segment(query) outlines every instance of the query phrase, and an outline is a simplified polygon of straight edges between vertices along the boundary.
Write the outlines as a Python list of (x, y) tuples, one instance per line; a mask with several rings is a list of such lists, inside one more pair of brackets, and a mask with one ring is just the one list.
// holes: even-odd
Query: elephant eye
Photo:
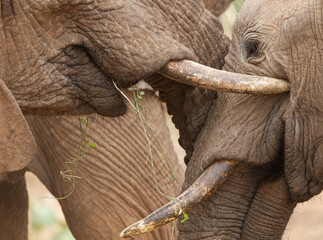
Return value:
[(251, 42), (246, 42), (245, 45), (246, 55), (246, 59), (249, 60), (251, 58), (255, 58), (259, 57), (259, 49), (260, 43), (255, 41), (249, 41)]

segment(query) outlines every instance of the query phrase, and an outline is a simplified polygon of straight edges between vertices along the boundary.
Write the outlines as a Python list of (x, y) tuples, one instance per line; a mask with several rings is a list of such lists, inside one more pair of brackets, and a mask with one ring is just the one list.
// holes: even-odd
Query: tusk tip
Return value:
[(127, 238), (131, 237), (144, 233), (148, 231), (143, 225), (143, 221), (139, 221), (139, 222), (133, 224), (124, 229), (120, 234), (120, 238)]
[(119, 238), (128, 238), (134, 236), (134, 234), (133, 236), (134, 232), (132, 228), (133, 225), (132, 225), (128, 227), (121, 232), (119, 236), (121, 237)]
[(128, 233), (127, 235), (128, 229), (127, 227), (126, 229), (125, 229), (120, 233), (119, 237), (122, 238), (128, 238)]
[(129, 228), (132, 226), (128, 227), (121, 232), (119, 236), (121, 237), (119, 238), (128, 238), (133, 236), (132, 233), (131, 229)]
[(135, 223), (123, 230), (120, 234), (120, 238), (128, 238), (145, 233), (149, 232), (166, 224), (176, 219), (181, 215), (180, 210), (187, 212), (192, 209), (195, 205), (208, 198), (217, 188), (221, 184), (228, 178), (229, 174), (233, 171), (234, 167), (238, 162), (223, 160), (214, 163), (204, 171), (202, 175), (196, 180), (194, 184), (180, 195), (177, 199), (177, 201), (172, 201), (166, 204), (140, 221)]

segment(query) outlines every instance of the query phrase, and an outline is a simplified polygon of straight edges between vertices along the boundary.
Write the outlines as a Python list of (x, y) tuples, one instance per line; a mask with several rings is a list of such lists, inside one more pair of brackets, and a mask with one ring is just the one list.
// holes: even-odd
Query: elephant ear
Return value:
[(9, 172), (18, 171), (26, 167), (33, 158), (36, 152), (36, 144), (33, 137), (28, 125), (14, 97), (0, 77), (0, 114), (1, 118), (0, 123), (0, 174)]

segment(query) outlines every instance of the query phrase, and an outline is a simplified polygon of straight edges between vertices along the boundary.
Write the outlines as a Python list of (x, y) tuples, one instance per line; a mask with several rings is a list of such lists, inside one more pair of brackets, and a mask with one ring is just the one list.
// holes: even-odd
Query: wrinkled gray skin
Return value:
[[(129, 109), (125, 115), (117, 118), (104, 117), (94, 113), (88, 117), (89, 126), (100, 138), (83, 126), (86, 142), (89, 140), (97, 145), (96, 149), (86, 145), (85, 158), (80, 158), (77, 164), (69, 164), (76, 178), (76, 188), (73, 194), (63, 200), (59, 201), (70, 229), (76, 239), (117, 239), (123, 228), (157, 208), (169, 200), (156, 190), (150, 162), (146, 162), (146, 157), (148, 153), (148, 143), (138, 116), (134, 109)], [(64, 163), (82, 155), (78, 147), (81, 140), (78, 116), (50, 116), (28, 115), (26, 117), (38, 147), (36, 158), (28, 166), (28, 170), (34, 173), (44, 184), (55, 197), (67, 196), (72, 190), (72, 181), (64, 181), (60, 174), (61, 170), (67, 176), (71, 175)], [(164, 115), (164, 108), (158, 98), (153, 92), (146, 90), (140, 104), (144, 109), (142, 113), (155, 131), (157, 136), (161, 142), (162, 148), (177, 179), (173, 186), (172, 178), (163, 152), (158, 148), (153, 135), (148, 130), (148, 135), (152, 143), (152, 153), (158, 186), (161, 191), (169, 196), (174, 196), (178, 194), (183, 178), (183, 171), (179, 166), (172, 144)], [(27, 193), (24, 180), (17, 179), (17, 184), (5, 182), (0, 184), (0, 239), (16, 240), (27, 239), (28, 207)], [(171, 239), (172, 225), (138, 238), (144, 240), (156, 240)], [(133, 102), (133, 92), (127, 92), (128, 97)], [(106, 144), (103, 139), (108, 139)]]
[[(16, 105), (18, 104), (23, 113), (46, 114), (77, 113), (90, 113), (95, 111), (106, 116), (120, 116), (126, 112), (126, 107), (120, 95), (111, 83), (113, 78), (120, 86), (127, 87), (144, 78), (158, 89), (167, 90), (167, 102), (171, 95), (172, 106), (170, 112), (181, 112), (176, 124), (179, 129), (184, 130), (186, 124), (184, 118), (193, 118), (196, 112), (206, 112), (210, 105), (208, 104), (200, 110), (196, 107), (182, 114), (185, 102), (199, 94), (191, 94), (193, 88), (185, 88), (180, 84), (175, 84), (154, 74), (170, 60), (191, 59), (219, 69), (224, 63), (223, 56), (227, 53), (228, 41), (223, 35), (222, 27), (217, 18), (205, 9), (202, 1), (152, 0), (110, 1), (104, 0), (77, 0), (73, 1), (61, 0), (57, 1), (1, 0), (0, 41), (0, 80), (5, 83), (4, 91), (11, 94), (10, 106), (20, 115), (20, 122), (23, 122), (23, 117)], [(30, 155), (18, 164), (10, 167), (7, 159), (0, 172), (8, 172), (21, 169), (31, 161)], [(183, 133), (183, 144), (191, 152), (193, 141), (196, 137), (196, 133)], [(32, 154), (35, 150), (33, 139), (27, 134), (19, 134), (27, 138), (23, 141), (30, 144), (24, 148)], [(8, 117), (8, 125), (4, 125), (3, 129), (17, 127)], [(20, 130), (28, 133), (28, 127), (19, 122)], [(20, 140), (16, 137), (8, 134), (3, 137), (5, 143), (7, 138)], [(23, 158), (23, 154), (12, 153), (13, 158)], [(14, 149), (7, 145), (5, 149)]]
[(1, 4), (2, 22), (1, 42), (7, 43), (2, 45), (1, 63), (3, 63), (1, 76), (6, 84), (13, 94), (24, 113), (35, 113), (44, 112), (49, 113), (66, 112), (81, 107), (86, 110), (94, 109), (102, 115), (115, 116), (123, 114), (126, 109), (120, 96), (112, 85), (112, 77), (122, 86), (130, 86), (142, 79), (150, 76), (171, 60), (182, 59), (190, 59), (199, 61), (209, 65), (215, 65), (225, 48), (217, 46), (217, 40), (221, 39), (221, 27), (215, 17), (206, 11), (202, 1), (183, 1), (160, 0), (150, 1), (144, 0), (118, 1), (96, 0), (54, 1), (2, 0)]
[[(104, 116), (115, 117), (126, 113), (126, 105), (112, 83), (113, 78), (121, 87), (129, 87), (143, 78), (160, 91), (161, 98), (167, 102), (169, 112), (175, 114), (173, 120), (182, 133), (180, 141), (190, 156), (193, 150), (193, 144), (204, 121), (215, 93), (178, 84), (156, 74), (157, 71), (171, 60), (191, 59), (212, 67), (221, 68), (224, 63), (223, 57), (227, 53), (229, 42), (223, 34), (221, 25), (215, 16), (205, 9), (202, 1), (190, 0), (183, 1), (171, 0), (48, 0), (0, 0), (0, 97), (1, 103), (0, 114), (2, 118), (0, 125), (0, 180), (1, 216), (6, 216), (2, 223), (16, 222), (16, 224), (3, 224), (1, 234), (7, 234), (0, 239), (26, 239), (27, 197), (23, 176), (27, 166), (39, 151), (39, 137), (34, 133), (42, 129), (33, 128), (31, 132), (23, 114), (83, 114), (96, 112)], [(56, 181), (47, 181), (41, 168), (38, 174), (56, 196), (66, 193), (66, 189), (55, 189)], [(67, 217), (73, 232), (74, 225), (93, 217), (90, 212), (87, 216), (77, 215), (78, 223)], [(80, 209), (65, 210), (71, 212), (70, 216)], [(76, 226), (85, 231), (84, 225)], [(41, 151), (51, 151), (49, 148)]]
[(269, 0), (246, 0), (234, 24), (232, 45), (225, 59), (225, 70), (254, 75), (261, 75), (284, 79), (291, 83), (291, 93), (272, 96), (262, 96), (219, 93), (209, 113), (207, 121), (195, 144), (195, 150), (187, 168), (184, 189), (188, 187), (212, 162), (223, 159), (235, 160), (241, 163), (230, 178), (217, 192), (191, 212), (189, 220), (179, 226), (179, 239), (280, 239), (290, 216), (296, 203), (304, 201), (321, 192), (323, 180), (323, 110), (323, 77), (323, 26), (322, 22), (323, 10), (323, 2), (319, 0), (304, 1), (300, 0), (289, 1)]
[[(179, 226), (179, 239), (280, 239), (296, 202), (304, 201), (321, 191), (322, 187), (322, 91), (322, 2), (318, 0), (305, 1), (247, 0), (234, 26), (231, 50), (226, 59), (225, 69), (242, 73), (271, 76), (288, 80), (292, 87), (290, 94), (272, 96), (235, 95), (218, 93), (217, 100), (214, 92), (183, 86), (154, 74), (170, 60), (191, 59), (216, 68), (222, 68), (229, 43), (217, 19), (204, 9), (203, 1), (173, 1), (167, 0), (143, 1), (63, 0), (57, 1), (1, 0), (0, 41), (0, 71), (0, 79), (10, 91), (3, 90), (5, 98), (20, 120), (19, 126), (23, 125), (23, 117), (7, 93), (12, 93), (24, 113), (89, 113), (94, 111), (107, 116), (118, 116), (124, 114), (126, 110), (124, 103), (112, 84), (113, 78), (123, 87), (129, 86), (144, 78), (159, 92), (161, 99), (167, 103), (168, 110), (181, 134), (180, 143), (186, 150), (188, 166), (184, 188), (190, 184), (214, 161), (222, 159), (236, 160), (242, 162), (226, 183), (216, 193), (190, 213), (190, 219)], [(19, 146), (18, 152), (28, 153), (28, 157), (18, 158), (1, 158), (5, 163), (0, 166), (0, 173), (20, 170), (30, 162), (33, 151), (33, 140), (20, 142), (6, 141), (5, 149), (13, 149), (12, 142)], [(0, 126), (0, 131), (13, 129), (14, 117), (5, 120), (9, 127)], [(14, 131), (7, 131), (5, 138), (20, 140)], [(22, 173), (18, 172), (13, 176), (8, 177), (12, 180)], [(21, 131), (29, 132), (25, 125)], [(15, 159), (13, 166), (11, 159)]]
[[(74, 165), (70, 165), (75, 175), (81, 177), (76, 179), (76, 188), (73, 194), (67, 198), (59, 201), (70, 229), (76, 239), (117, 239), (121, 231), (127, 226), (165, 203), (169, 200), (161, 195), (156, 189), (150, 161), (146, 163), (146, 157), (148, 153), (148, 144), (139, 118), (135, 110), (129, 109), (125, 115), (117, 118), (109, 118), (94, 114), (87, 117), (91, 128), (103, 139), (107, 139), (109, 143), (105, 143), (93, 133), (91, 141), (96, 144), (97, 148), (86, 147), (86, 157)], [(81, 156), (77, 146), (81, 141), (78, 116), (46, 116), (28, 115), (27, 119), (37, 143), (38, 147), (37, 157), (28, 165), (28, 170), (34, 173), (45, 185), (55, 197), (65, 196), (72, 190), (72, 184), (63, 180), (59, 173), (66, 170), (65, 162), (74, 157)], [(179, 191), (183, 177), (183, 171), (179, 167), (166, 124), (163, 107), (155, 94), (147, 90), (140, 103), (144, 110), (143, 114), (156, 132), (173, 171), (174, 175), (178, 177), (175, 186)], [(175, 195), (171, 176), (163, 153), (158, 147), (153, 135), (147, 130), (151, 141), (154, 164), (159, 189), (170, 197)], [(171, 239), (171, 224), (167, 227), (138, 238), (144, 240), (156, 240)], [(128, 97), (133, 101), (132, 92), (128, 92)], [(86, 131), (87, 139), (90, 139), (90, 132)], [(70, 175), (69, 171), (64, 174)]]

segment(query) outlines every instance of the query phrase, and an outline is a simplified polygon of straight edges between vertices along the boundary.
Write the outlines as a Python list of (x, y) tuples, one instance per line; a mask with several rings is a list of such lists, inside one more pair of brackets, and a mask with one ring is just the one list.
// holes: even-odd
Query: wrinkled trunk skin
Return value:
[[(271, 96), (219, 93), (210, 110), (202, 130), (193, 146), (193, 152), (186, 171), (185, 189), (213, 162), (219, 160), (233, 160), (241, 163), (240, 176), (234, 175), (209, 199), (192, 211), (190, 220), (178, 226), (180, 239), (279, 239), (282, 235), (289, 218), (297, 202), (305, 201), (322, 191), (323, 178), (322, 149), (323, 130), (322, 126), (323, 112), (322, 91), (323, 87), (322, 30), (322, 16), (323, 10), (321, 1), (292, 1), (283, 3), (278, 0), (246, 0), (233, 28), (232, 44), (228, 55), (226, 56), (224, 70), (251, 75), (259, 75), (283, 79), (289, 82), (291, 89), (290, 93)], [(251, 173), (260, 175), (247, 182), (245, 177)], [(247, 200), (244, 205), (235, 201)], [(245, 183), (251, 191), (244, 191)], [(233, 186), (232, 181), (238, 182)]]
[[(197, 137), (204, 125), (209, 111), (216, 98), (216, 92), (204, 89), (195, 88), (182, 84), (173, 81), (159, 76), (159, 77), (150, 78), (146, 80), (155, 90), (159, 91), (159, 95), (161, 100), (166, 103), (168, 112), (172, 117), (173, 122), (180, 133), (179, 143), (186, 152), (185, 163), (188, 163), (194, 150), (194, 143)], [(213, 37), (215, 45), (210, 46), (209, 38), (204, 42), (207, 51), (202, 58), (199, 54), (199, 60), (197, 60), (205, 65), (218, 69), (221, 69), (224, 64), (223, 60), (228, 51), (230, 41), (224, 34), (222, 25), (216, 17), (210, 17), (212, 14), (205, 10), (203, 17), (207, 16), (214, 21), (211, 29), (209, 28), (206, 29), (207, 34)], [(200, 45), (199, 41), (194, 43)], [(195, 46), (194, 49), (198, 49)]]
[[(226, 182), (208, 199), (200, 204), (194, 209), (188, 213), (189, 219), (183, 223), (178, 223), (179, 235), (178, 240), (203, 239), (242, 239), (249, 240), (258, 239), (273, 240), (280, 239), (284, 232), (286, 226), (295, 206), (290, 200), (288, 187), (284, 178), (268, 176), (272, 173), (266, 168), (240, 165)], [(186, 173), (186, 179), (190, 179), (190, 165), (194, 160), (194, 153)], [(192, 182), (186, 181), (184, 185), (184, 189), (188, 187)]]
[[(190, 239), (240, 239), (244, 222), (251, 202), (257, 189), (259, 183), (265, 176), (265, 171), (259, 168), (251, 168), (244, 166), (239, 166), (229, 179), (207, 200), (198, 205), (195, 209), (188, 213), (189, 218), (190, 219), (183, 223), (178, 223), (179, 235), (179, 240)], [(194, 161), (194, 156), (193, 156), (188, 166), (186, 177), (188, 180), (190, 164)], [(190, 185), (186, 180), (183, 189)]]
[[(224, 36), (222, 26), (216, 17), (204, 8), (203, 1), (189, 0), (184, 1), (168, 0), (141, 1), (137, 0), (49, 1), (5, 0), (1, 2), (0, 41), (7, 44), (0, 44), (0, 78), (4, 78), (8, 87), (13, 93), (24, 113), (34, 113), (53, 114), (71, 111), (75, 109), (74, 113), (89, 113), (94, 111), (107, 116), (119, 116), (127, 111), (120, 95), (113, 86), (112, 80), (125, 87), (135, 84), (138, 80), (145, 79), (149, 80), (160, 69), (171, 60), (191, 59), (215, 68), (222, 68), (229, 43), (228, 38)], [(112, 198), (107, 202), (115, 204), (108, 208), (100, 208), (106, 201), (101, 198), (108, 195), (104, 189), (115, 184), (114, 179), (107, 179), (108, 185), (101, 180), (109, 177), (109, 169), (104, 169), (104, 174), (97, 174), (101, 169), (97, 162), (84, 162), (86, 169), (78, 169), (77, 175), (88, 177), (78, 180), (86, 183), (76, 185), (87, 193), (88, 189), (96, 188), (97, 195), (75, 193), (66, 200), (60, 201), (74, 235), (79, 239), (100, 238), (117, 232), (161, 204), (159, 196), (152, 199), (159, 205), (150, 204), (151, 209), (146, 210), (140, 209), (127, 219), (116, 217), (109, 219), (100, 217), (103, 210), (107, 215), (118, 210), (118, 215), (130, 215)], [(180, 84), (174, 84), (165, 78), (150, 83), (160, 92), (162, 100), (167, 103), (168, 111), (173, 117), (173, 121), (181, 133), (180, 143), (188, 152), (187, 163), (194, 149), (194, 142), (203, 126), (210, 107), (215, 97), (215, 93), (204, 90), (184, 87)], [(58, 186), (57, 173), (65, 169), (64, 162), (70, 158), (58, 149), (70, 149), (69, 144), (63, 142), (67, 139), (77, 144), (79, 137), (71, 133), (76, 129), (65, 130), (61, 136), (53, 130), (45, 140), (40, 140), (45, 133), (40, 127), (47, 130), (50, 124), (54, 130), (61, 122), (53, 117), (48, 126), (36, 120), (31, 124), (40, 149), (37, 159), (29, 167), (45, 184), (55, 196), (62, 196), (70, 192), (70, 185), (61, 188), (62, 182)], [(138, 195), (131, 188), (122, 193), (122, 205), (130, 205), (125, 192), (134, 194), (139, 204), (148, 197), (143, 193)], [(135, 169), (126, 173), (127, 167), (119, 165), (113, 172), (118, 172), (122, 166), (127, 175), (117, 180), (124, 187), (123, 180), (131, 174), (138, 176), (149, 174)], [(90, 229), (94, 223), (104, 227), (98, 231), (87, 232), (77, 224), (87, 224)], [(124, 157), (130, 155), (129, 147), (119, 151), (125, 154), (116, 164), (125, 163)], [(134, 151), (132, 157), (143, 158), (145, 151)], [(84, 205), (72, 204), (77, 199), (84, 199)], [(169, 235), (160, 233), (160, 239), (167, 239)], [(117, 132), (114, 139), (122, 144)], [(115, 195), (120, 195), (119, 188), (114, 188)], [(105, 162), (108, 157), (102, 154), (101, 161)], [(145, 192), (149, 187), (145, 180), (144, 185)], [(110, 224), (111, 228), (107, 225), (108, 220), (115, 221)], [(130, 136), (137, 131), (130, 130)], [(126, 137), (124, 141), (134, 140)], [(92, 203), (94, 199), (98, 199), (97, 203)], [(112, 156), (115, 149), (111, 148)], [(118, 230), (113, 230), (116, 225)]]
[(243, 228), (242, 239), (280, 239), (283, 234), (290, 217), (292, 214), (296, 204), (290, 201), (289, 193), (289, 189), (287, 185), (286, 180), (282, 176), (274, 180), (265, 181), (260, 184), (251, 205)]
[[(263, 75), (287, 80), (290, 84), (291, 90), (289, 94), (278, 95), (274, 97), (261, 97), (268, 103), (257, 110), (254, 105), (258, 104), (257, 98), (250, 96), (244, 102), (242, 97), (226, 95), (227, 102), (233, 101), (237, 108), (243, 110), (239, 117), (243, 115), (259, 116), (255, 125), (252, 117), (245, 125), (257, 126), (253, 131), (248, 127), (233, 127), (245, 139), (249, 139), (251, 152), (255, 153), (257, 148), (257, 155), (253, 154), (253, 159), (247, 158), (240, 158), (245, 162), (260, 164), (280, 160), (282, 167), (281, 171), (288, 185), (291, 199), (296, 202), (306, 201), (323, 190), (322, 157), (321, 150), (323, 134), (323, 106), (322, 95), (323, 83), (322, 79), (323, 69), (322, 47), (321, 34), (323, 28), (322, 19), (323, 8), (320, 1), (301, 1), (290, 2), (283, 6), (279, 0), (267, 1), (257, 1), (247, 0), (242, 8), (233, 31), (233, 38), (229, 53), (226, 57), (225, 69), (236, 72), (257, 75)], [(260, 38), (262, 47), (258, 51), (259, 56), (250, 61), (246, 60), (246, 51), (242, 35), (250, 42)], [(263, 29), (254, 35), (249, 33), (251, 29), (247, 29), (252, 24), (251, 28)], [(271, 11), (266, 11), (261, 4), (267, 4)], [(275, 30), (268, 34), (263, 28)], [(236, 136), (230, 141), (235, 142)], [(229, 135), (235, 135), (228, 130)], [(238, 148), (237, 152), (242, 149)]]
[[(75, 170), (74, 175), (82, 178), (76, 178), (76, 188), (73, 194), (67, 198), (59, 201), (61, 205), (69, 227), (76, 239), (118, 239), (121, 231), (128, 225), (140, 219), (169, 200), (156, 191), (150, 161), (146, 162), (148, 151), (148, 144), (139, 118), (136, 112), (129, 106), (129, 110), (125, 116), (114, 118), (107, 118), (97, 115), (89, 115), (88, 120), (92, 129), (101, 137), (109, 142), (105, 143), (92, 133), (91, 142), (97, 144), (95, 148), (87, 146), (85, 159), (81, 159), (76, 165), (69, 165)], [(71, 191), (71, 182), (64, 182), (59, 173), (66, 170), (65, 162), (78, 155), (78, 145), (81, 140), (79, 127), (78, 116), (64, 116), (60, 117), (46, 116), (27, 116), (27, 118), (39, 147), (37, 158), (32, 162), (29, 168), (46, 186), (55, 197), (63, 197)], [(155, 130), (177, 178), (176, 183), (177, 191), (182, 184), (183, 172), (177, 162), (164, 117), (164, 109), (154, 92), (146, 91), (140, 104), (144, 108), (141, 112)], [(149, 138), (152, 143), (152, 150), (155, 167), (157, 183), (161, 191), (170, 196), (174, 196), (174, 192), (170, 174), (164, 158), (148, 128), (146, 128)], [(160, 240), (171, 239), (171, 225), (137, 238), (144, 240)], [(127, 92), (128, 97), (133, 101), (133, 92)]]

